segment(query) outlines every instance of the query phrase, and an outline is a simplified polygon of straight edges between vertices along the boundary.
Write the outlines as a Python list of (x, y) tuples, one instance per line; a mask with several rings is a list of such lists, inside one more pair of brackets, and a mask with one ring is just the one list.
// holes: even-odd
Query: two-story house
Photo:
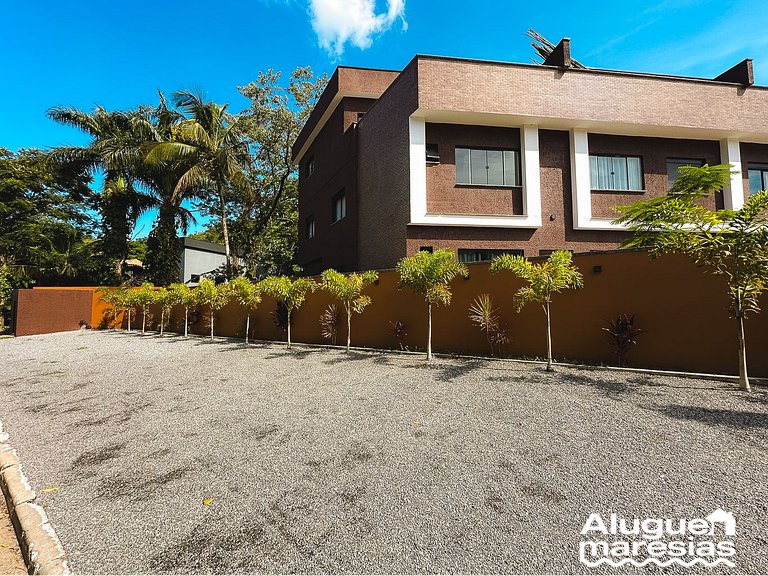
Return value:
[(572, 67), (566, 38), (542, 66), (417, 55), (401, 72), (338, 67), (292, 149), (299, 171), (300, 264), (311, 275), (331, 266), (343, 271), (392, 268), (399, 258), (424, 250), (450, 248), (465, 262), (485, 261), (504, 251), (536, 257), (560, 248), (580, 252), (618, 248), (628, 232), (611, 221), (617, 216), (612, 207), (666, 193), (683, 165), (730, 163), (736, 172), (725, 189), (709, 201), (713, 207), (739, 208), (750, 192), (768, 187), (768, 88), (754, 85), (751, 60), (745, 60), (714, 79), (708, 79)]

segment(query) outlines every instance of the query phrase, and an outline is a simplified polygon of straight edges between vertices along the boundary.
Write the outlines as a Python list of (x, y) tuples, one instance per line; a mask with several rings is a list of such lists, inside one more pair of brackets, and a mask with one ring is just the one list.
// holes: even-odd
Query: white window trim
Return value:
[(733, 171), (730, 175), (729, 184), (724, 187), (723, 191), (724, 207), (730, 210), (738, 210), (742, 208), (744, 204), (744, 190), (741, 158), (740, 151), (740, 140), (732, 138), (727, 138), (720, 141), (721, 163), (730, 165)]
[(538, 228), (542, 226), (538, 127), (534, 125), (527, 125), (520, 128), (521, 138), (521, 162), (523, 215), (503, 216), (435, 214), (427, 214), (426, 164), (424, 160), (426, 155), (426, 122), (424, 118), (411, 116), (409, 120), (410, 160), (410, 223), (421, 225), (486, 227), (509, 228)]

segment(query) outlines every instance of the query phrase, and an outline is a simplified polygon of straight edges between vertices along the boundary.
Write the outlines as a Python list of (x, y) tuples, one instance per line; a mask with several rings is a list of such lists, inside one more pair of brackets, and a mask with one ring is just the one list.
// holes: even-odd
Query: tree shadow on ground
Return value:
[(282, 350), (273, 352), (265, 356), (264, 359), (285, 358), (290, 358), (301, 359), (320, 353), (321, 351), (309, 349), (286, 349), (288, 348)]
[(334, 352), (337, 354), (332, 358), (328, 359), (322, 362), (327, 365), (333, 365), (364, 360), (371, 360), (375, 357), (371, 354), (354, 351), (347, 352), (339, 350)]
[(429, 371), (434, 373), (434, 379), (445, 382), (449, 382), (467, 375), (478, 369), (487, 368), (487, 362), (479, 360), (469, 360), (458, 363), (439, 359), (435, 359), (431, 361), (425, 359), (419, 362), (413, 362), (413, 361), (399, 365), (403, 368)]
[(713, 426), (741, 429), (768, 429), (768, 413), (751, 412), (742, 410), (716, 409), (676, 404), (657, 408), (660, 413), (681, 420), (692, 420)]

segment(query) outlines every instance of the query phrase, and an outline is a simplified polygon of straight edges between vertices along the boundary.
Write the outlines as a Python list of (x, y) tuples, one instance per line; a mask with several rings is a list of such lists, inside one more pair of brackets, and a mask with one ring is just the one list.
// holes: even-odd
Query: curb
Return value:
[(8, 443), (9, 437), (0, 421), (0, 483), (6, 506), (20, 546), (23, 557), (30, 574), (45, 575), (70, 575), (66, 554), (42, 506), (36, 503), (36, 494), (29, 483), (23, 471), (16, 450)]

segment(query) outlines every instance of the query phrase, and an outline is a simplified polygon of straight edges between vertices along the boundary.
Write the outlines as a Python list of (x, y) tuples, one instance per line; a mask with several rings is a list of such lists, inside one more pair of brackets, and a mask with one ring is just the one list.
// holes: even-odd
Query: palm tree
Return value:
[(227, 191), (230, 187), (247, 188), (246, 171), (251, 162), (248, 145), (240, 125), (241, 119), (227, 112), (228, 104), (221, 105), (205, 101), (202, 95), (180, 90), (174, 94), (174, 102), (177, 108), (186, 113), (187, 118), (180, 122), (174, 139), (154, 145), (147, 157), (148, 161), (160, 164), (169, 163), (183, 163), (187, 165), (187, 169), (178, 180), (175, 190), (176, 195), (187, 192), (212, 194), (217, 205), (221, 221), (228, 277), (232, 270), (232, 259), (229, 235), (227, 208)]
[(160, 158), (155, 149), (174, 143), (184, 119), (183, 115), (169, 107), (163, 94), (159, 92), (160, 102), (156, 108), (141, 107), (133, 117), (134, 128), (140, 135), (141, 161), (134, 167), (137, 178), (147, 187), (159, 210), (158, 218), (148, 238), (146, 266), (149, 278), (156, 284), (167, 285), (178, 280), (179, 253), (178, 230), (185, 234), (189, 226), (194, 220), (192, 213), (184, 206), (184, 202), (199, 196), (199, 189), (188, 186), (179, 186), (181, 179), (191, 166), (191, 160), (179, 157)]
[(115, 264), (115, 273), (119, 279), (122, 275), (122, 269), (128, 253), (128, 239), (138, 217), (153, 204), (150, 197), (136, 188), (132, 170), (139, 156), (139, 139), (133, 127), (132, 112), (115, 111), (111, 112), (97, 106), (93, 112), (87, 112), (71, 107), (53, 107), (46, 114), (56, 122), (77, 128), (91, 136), (91, 142), (85, 146), (60, 146), (51, 151), (51, 158), (63, 163), (83, 166), (91, 172), (103, 171), (104, 177), (103, 189), (99, 197), (99, 210), (102, 220), (101, 238), (104, 256)]
[(432, 307), (440, 305), (447, 306), (451, 304), (452, 294), (449, 283), (458, 276), (467, 277), (469, 273), (465, 265), (457, 261), (453, 253), (449, 250), (436, 250), (433, 254), (422, 250), (414, 256), (401, 258), (396, 267), (399, 277), (399, 288), (409, 286), (414, 292), (423, 296), (427, 304), (428, 321), (427, 360), (432, 360)]

